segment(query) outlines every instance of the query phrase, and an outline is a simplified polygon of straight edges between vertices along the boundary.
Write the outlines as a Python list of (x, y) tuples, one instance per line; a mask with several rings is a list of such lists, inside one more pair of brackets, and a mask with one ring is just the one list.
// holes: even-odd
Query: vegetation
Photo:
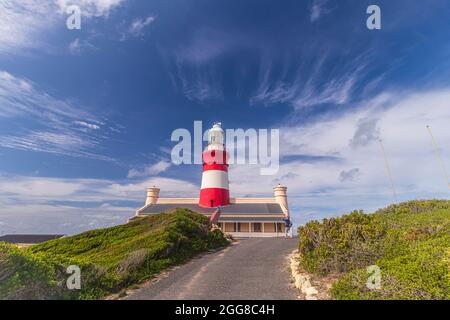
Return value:
[[(300, 265), (306, 271), (319, 275), (338, 274), (339, 278), (333, 285), (331, 291), (332, 297), (336, 299), (450, 299), (450, 201), (440, 200), (412, 201), (390, 206), (371, 214), (365, 214), (361, 211), (356, 211), (338, 218), (325, 219), (321, 222), (313, 221), (298, 229), (299, 239)], [(369, 276), (366, 269), (370, 265), (377, 265), (381, 271), (381, 289), (369, 289), (366, 284)]]
[[(166, 268), (183, 262), (201, 252), (229, 244), (220, 230), (210, 231), (207, 217), (185, 209), (177, 209), (172, 212), (141, 218), (127, 224), (109, 228), (94, 230), (70, 237), (50, 241), (22, 249), (10, 244), (0, 243), (0, 299), (92, 299), (99, 298), (150, 278)], [(66, 284), (67, 278), (71, 275), (66, 272), (69, 265), (79, 266), (81, 270), (81, 290), (68, 290)]]

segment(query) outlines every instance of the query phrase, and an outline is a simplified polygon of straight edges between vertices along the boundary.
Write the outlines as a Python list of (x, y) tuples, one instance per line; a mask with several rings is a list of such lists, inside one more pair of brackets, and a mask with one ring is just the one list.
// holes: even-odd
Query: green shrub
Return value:
[(380, 289), (374, 290), (369, 290), (366, 285), (368, 276), (365, 269), (358, 269), (346, 274), (333, 285), (332, 290), (333, 297), (337, 299), (424, 299), (450, 299), (449, 252), (450, 236), (444, 233), (442, 236), (412, 245), (408, 248), (408, 252), (391, 259), (383, 258), (374, 263), (381, 268), (381, 285)]
[[(373, 214), (367, 214), (357, 211), (339, 218), (325, 219), (321, 222), (313, 221), (299, 228), (299, 249), (301, 256), (300, 262), (302, 267), (308, 271), (317, 274), (340, 273), (341, 277), (333, 285), (331, 292), (335, 299), (450, 299), (450, 201), (440, 200), (430, 200), (428, 201), (411, 201), (390, 206)], [(382, 287), (378, 290), (369, 290), (366, 285), (367, 277), (366, 266), (377, 265), (381, 270)]]
[(350, 214), (338, 218), (324, 219), (322, 223), (315, 221), (310, 222), (304, 226), (299, 227), (298, 231), (299, 239), (299, 251), (302, 257), (301, 262), (303, 268), (310, 272), (321, 274), (327, 274), (331, 272), (345, 272), (349, 270), (369, 264), (380, 256), (379, 241), (384, 235), (386, 231), (384, 226), (379, 224), (373, 223), (374, 217), (370, 215), (365, 214), (361, 211), (355, 211)]
[[(205, 216), (183, 209), (176, 209), (171, 212), (141, 218), (127, 224), (104, 229), (93, 230), (74, 236), (50, 241), (23, 249), (11, 245), (1, 244), (0, 249), (0, 299), (16, 298), (63, 299), (95, 299), (120, 290), (149, 278), (166, 268), (180, 263), (203, 251), (229, 244), (220, 230), (209, 231), (208, 220)], [(82, 290), (66, 290), (66, 280), (69, 275), (65, 273), (68, 265), (76, 265), (81, 268)]]

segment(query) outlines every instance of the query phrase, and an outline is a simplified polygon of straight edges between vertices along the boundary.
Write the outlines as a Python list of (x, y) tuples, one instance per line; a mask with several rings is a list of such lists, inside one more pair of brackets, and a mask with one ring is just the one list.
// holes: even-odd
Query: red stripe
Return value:
[(203, 166), (203, 171), (212, 170), (218, 170), (228, 172), (228, 164), (208, 164), (204, 163)]
[(223, 150), (207, 150), (202, 153), (202, 159), (204, 163), (209, 164), (226, 164), (228, 160), (228, 155), (227, 151)]
[(208, 188), (206, 189), (202, 189), (200, 192), (200, 196), (199, 205), (205, 207), (211, 207), (224, 206), (229, 204), (229, 190), (218, 188)]

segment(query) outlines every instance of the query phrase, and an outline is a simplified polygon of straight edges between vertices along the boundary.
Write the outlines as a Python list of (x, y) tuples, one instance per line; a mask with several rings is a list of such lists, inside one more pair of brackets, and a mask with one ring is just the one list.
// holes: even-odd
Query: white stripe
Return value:
[(203, 172), (202, 179), (201, 189), (212, 188), (216, 188), (229, 189), (228, 172), (219, 170), (208, 170)]
[(225, 149), (223, 144), (219, 144), (215, 143), (216, 144), (209, 144), (206, 149), (207, 151), (216, 150), (221, 150), (221, 151), (225, 150)]

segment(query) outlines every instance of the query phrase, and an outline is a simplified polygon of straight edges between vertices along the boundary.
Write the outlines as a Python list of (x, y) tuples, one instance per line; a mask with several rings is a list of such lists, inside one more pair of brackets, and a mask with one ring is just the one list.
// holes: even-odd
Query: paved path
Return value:
[(220, 251), (203, 255), (172, 271), (156, 283), (150, 283), (130, 294), (126, 299), (197, 299), (201, 300), (216, 299), (296, 299), (295, 290), (291, 288), (287, 257), (295, 248), (297, 243), (295, 239), (269, 238), (262, 239), (245, 239)]

